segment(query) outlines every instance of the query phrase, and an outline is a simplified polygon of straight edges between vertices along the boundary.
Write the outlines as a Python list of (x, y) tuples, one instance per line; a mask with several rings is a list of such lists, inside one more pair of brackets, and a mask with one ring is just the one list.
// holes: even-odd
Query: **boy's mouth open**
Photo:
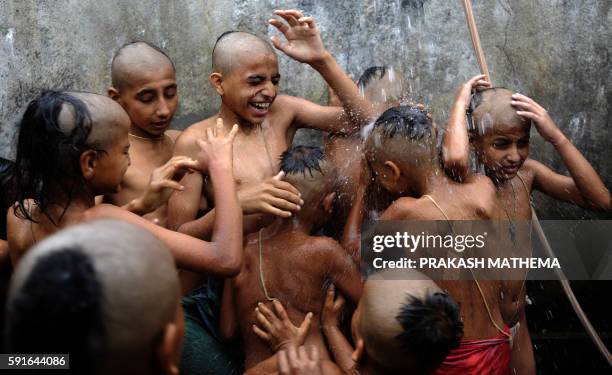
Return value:
[(520, 168), (520, 164), (515, 164), (517, 165), (503, 166), (502, 167), (502, 172), (508, 177), (514, 177), (518, 172)]
[(270, 102), (249, 102), (248, 104), (249, 108), (253, 114), (257, 117), (265, 117), (267, 114), (272, 103)]

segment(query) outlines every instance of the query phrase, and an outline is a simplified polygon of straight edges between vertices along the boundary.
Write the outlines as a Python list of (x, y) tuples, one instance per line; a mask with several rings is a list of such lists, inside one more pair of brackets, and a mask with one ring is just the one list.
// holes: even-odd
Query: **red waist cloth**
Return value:
[[(459, 347), (451, 351), (440, 366), (434, 371), (433, 375), (509, 375), (511, 354), (510, 339), (501, 333), (493, 339), (462, 341)], [(505, 332), (510, 333), (509, 327), (504, 327)]]

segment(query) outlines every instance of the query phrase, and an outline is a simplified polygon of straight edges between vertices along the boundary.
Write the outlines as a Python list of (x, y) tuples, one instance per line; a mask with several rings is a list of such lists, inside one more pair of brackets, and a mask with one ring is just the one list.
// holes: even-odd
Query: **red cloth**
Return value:
[[(459, 347), (451, 351), (440, 366), (436, 370), (433, 374), (436, 375), (509, 375), (511, 354), (510, 339), (501, 333), (493, 339), (465, 341), (462, 341)], [(504, 327), (504, 331), (510, 333), (509, 327)]]

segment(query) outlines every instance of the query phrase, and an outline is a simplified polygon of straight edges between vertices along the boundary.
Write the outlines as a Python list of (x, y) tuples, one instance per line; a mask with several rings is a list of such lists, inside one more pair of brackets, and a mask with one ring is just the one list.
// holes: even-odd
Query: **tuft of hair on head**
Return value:
[[(26, 199), (32, 199), (41, 211), (45, 212), (50, 203), (50, 189), (57, 186), (57, 181), (71, 180), (72, 187), (67, 187), (65, 192), (68, 196), (72, 195), (75, 185), (81, 176), (78, 162), (80, 154), (90, 147), (87, 140), (92, 128), (92, 119), (90, 111), (84, 101), (77, 97), (68, 93), (51, 90), (45, 90), (35, 99), (29, 103), (19, 124), (19, 131), (16, 158), (14, 171), (15, 193), (14, 201), (18, 202), (18, 211), (21, 216), (29, 220), (34, 221), (25, 203)], [(73, 128), (67, 132), (66, 127), (60, 119), (60, 114), (67, 104), (72, 115)]]
[(32, 269), (20, 290), (7, 306), (7, 349), (14, 353), (70, 353), (70, 368), (77, 373), (91, 373), (103, 345), (105, 333), (102, 321), (101, 301), (103, 297), (101, 284), (97, 277), (90, 257), (83, 252), (80, 246), (71, 246), (41, 257)]
[[(173, 61), (167, 53), (161, 48), (147, 41), (132, 41), (121, 46), (115, 53), (111, 62), (111, 79), (113, 87), (120, 89), (126, 85), (126, 69), (142, 68), (142, 64), (148, 62), (153, 63), (153, 58), (156, 55), (169, 63), (175, 73), (177, 71)], [(134, 62), (135, 58), (137, 61), (136, 65)]]
[(387, 110), (374, 122), (374, 130), (380, 132), (384, 138), (389, 139), (399, 136), (411, 140), (418, 140), (433, 137), (432, 126), (433, 128), (431, 115), (421, 106), (415, 105), (400, 105)]
[(404, 330), (396, 338), (400, 343), (401, 347), (408, 351), (417, 358), (425, 370), (433, 370), (441, 363), (451, 350), (458, 347), (463, 336), (463, 324), (461, 320), (459, 305), (444, 292), (427, 293), (422, 300), (408, 294), (407, 299), (396, 318)]
[(358, 80), (357, 85), (362, 91), (373, 79), (382, 79), (386, 73), (389, 67), (383, 66), (373, 66), (366, 69), (361, 75)]
[(511, 104), (511, 97), (513, 93), (511, 90), (501, 87), (489, 88), (474, 93), (470, 104), (470, 108), (468, 112), (472, 135), (478, 136), (483, 134), (488, 130), (500, 125), (530, 126), (531, 122), (520, 116), (516, 113), (516, 109)]
[(311, 177), (313, 177), (313, 170), (323, 174), (321, 167), (321, 165), (325, 158), (324, 152), (321, 148), (317, 147), (298, 145), (299, 146), (294, 146), (288, 150), (282, 153), (281, 157), (280, 168), (286, 175), (301, 174), (305, 177), (307, 171)]
[(230, 30), (223, 32), (216, 40), (212, 52), (212, 70), (224, 74), (228, 74), (236, 66), (241, 63), (242, 58), (237, 58), (237, 54), (243, 52), (251, 56), (255, 53), (270, 53), (275, 55), (275, 52), (270, 43), (261, 37), (253, 33), (245, 31)]

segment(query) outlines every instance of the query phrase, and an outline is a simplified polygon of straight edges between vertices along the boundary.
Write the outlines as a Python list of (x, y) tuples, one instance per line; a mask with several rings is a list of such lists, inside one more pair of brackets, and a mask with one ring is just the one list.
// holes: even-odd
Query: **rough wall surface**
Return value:
[[(438, 121), (443, 124), (456, 87), (478, 71), (460, 1), (434, 0), (304, 0), (300, 1), (242, 0), (151, 0), (139, 1), (117, 0), (98, 1), (86, 0), (0, 0), (0, 156), (11, 156), (16, 122), (28, 101), (43, 87), (59, 87), (104, 93), (109, 82), (109, 63), (114, 51), (124, 43), (134, 40), (147, 40), (166, 49), (177, 65), (181, 100), (174, 127), (181, 128), (216, 111), (219, 100), (208, 84), (211, 49), (217, 36), (227, 29), (245, 29), (267, 36), (275, 32), (265, 23), (275, 8), (299, 8), (317, 19), (326, 45), (346, 70), (357, 77), (364, 68), (376, 64), (394, 65), (409, 77), (412, 97), (430, 105)], [(475, 16), (494, 83), (528, 94), (545, 106), (561, 128), (585, 154), (610, 186), (612, 181), (611, 141), (612, 97), (611, 28), (612, 20), (611, 1), (531, 0), (473, 0)], [(281, 56), (282, 91), (318, 102), (327, 100), (324, 81), (310, 68)], [(536, 196), (540, 213), (547, 217), (583, 217), (581, 212)], [(561, 162), (550, 145), (545, 145), (534, 132), (531, 153), (554, 168), (563, 170)], [(299, 136), (301, 142), (313, 137), (313, 133)]]

